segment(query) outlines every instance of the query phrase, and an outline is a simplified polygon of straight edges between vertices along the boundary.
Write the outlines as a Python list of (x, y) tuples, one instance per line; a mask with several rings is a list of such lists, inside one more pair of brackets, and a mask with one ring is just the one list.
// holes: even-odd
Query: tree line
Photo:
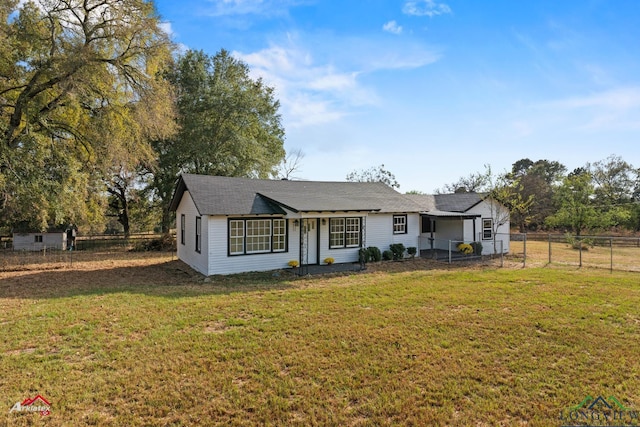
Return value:
[(612, 154), (605, 159), (586, 164), (569, 172), (562, 163), (545, 159), (535, 161), (525, 158), (513, 163), (511, 170), (497, 175), (492, 174), (490, 166), (485, 166), (485, 171), (473, 173), (436, 191), (442, 193), (459, 192), (486, 192), (509, 208), (512, 227), (517, 227), (520, 232), (544, 230), (566, 231), (578, 235), (588, 232), (619, 231), (635, 232), (640, 231), (640, 170), (620, 157)]
[[(201, 51), (179, 52), (162, 28), (152, 0), (43, 0), (31, 1), (5, 0), (0, 3), (0, 234), (15, 230), (61, 228), (74, 224), (85, 232), (169, 230), (172, 222), (169, 206), (177, 177), (182, 173), (193, 173), (263, 178), (293, 178), (304, 154), (299, 150), (286, 154), (284, 148), (285, 135), (274, 90), (259, 79), (251, 79), (249, 67), (223, 49), (211, 56)], [(511, 170), (495, 176), (489, 167), (443, 187), (438, 192), (485, 191), (510, 208), (512, 224), (522, 230), (565, 229), (576, 234), (599, 229), (640, 230), (640, 171), (616, 155), (571, 171), (557, 161), (521, 159), (514, 163)], [(347, 181), (381, 181), (394, 188), (400, 187), (395, 177), (382, 165), (347, 175)]]
[(168, 208), (176, 179), (182, 172), (265, 178), (291, 172), (291, 164), (299, 159), (287, 157), (283, 147), (285, 135), (274, 90), (259, 79), (250, 78), (248, 66), (222, 49), (212, 56), (200, 51), (190, 51), (180, 54), (160, 25), (160, 19), (152, 2), (145, 0), (40, 0), (19, 4), (18, 0), (4, 0), (0, 5), (0, 230), (60, 228), (75, 224), (86, 231), (103, 232), (107, 229), (129, 232), (147, 230), (156, 226), (167, 232), (172, 221)]

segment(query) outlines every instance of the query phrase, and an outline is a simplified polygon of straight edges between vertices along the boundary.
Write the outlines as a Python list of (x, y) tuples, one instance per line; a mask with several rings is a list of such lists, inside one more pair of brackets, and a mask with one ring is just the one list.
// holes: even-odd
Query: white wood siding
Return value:
[[(13, 233), (13, 246), (14, 250), (27, 251), (41, 251), (46, 248), (49, 249), (66, 250), (66, 233), (62, 232), (58, 233), (50, 233), (45, 232), (41, 233)], [(35, 242), (36, 237), (34, 236), (42, 236), (42, 242)]]
[[(205, 275), (213, 274), (209, 270), (209, 265), (207, 261), (207, 251), (209, 239), (207, 237), (207, 217), (202, 215), (201, 230), (201, 234), (202, 240), (200, 253), (196, 252), (195, 247), (196, 217), (200, 215), (189, 193), (186, 190), (176, 211), (177, 235), (177, 250), (178, 258), (187, 264), (195, 270)], [(185, 241), (183, 245), (181, 242), (181, 215), (185, 214)]]
[[(210, 216), (208, 220), (208, 240), (211, 244), (209, 246), (209, 274), (229, 274), (254, 271), (265, 271), (288, 268), (288, 261), (299, 259), (299, 226), (294, 226), (293, 219), (288, 219), (288, 247), (286, 252), (265, 253), (241, 255), (228, 255), (228, 216)], [(277, 217), (267, 216), (269, 217), (245, 217), (249, 219), (261, 218), (268, 219)]]
[[(410, 247), (414, 247), (418, 248), (419, 244), (420, 226), (421, 226), (419, 214), (415, 213), (407, 214), (407, 234), (393, 234), (393, 220), (394, 214), (370, 214), (367, 219), (366, 242), (366, 247), (377, 246), (382, 252), (389, 249), (390, 244), (402, 243), (406, 248)], [(406, 214), (396, 214), (400, 216)]]
[[(482, 251), (483, 255), (489, 255), (494, 253), (494, 248), (493, 239), (489, 240), (483, 240), (482, 237), (482, 218), (492, 218), (492, 212), (490, 203), (495, 203), (490, 201), (483, 201), (468, 211), (470, 213), (480, 214), (482, 216), (476, 220), (476, 235), (474, 240), (478, 240), (482, 243), (483, 249)], [(496, 252), (500, 252), (502, 241), (502, 249), (503, 253), (508, 253), (510, 249), (510, 221), (508, 221), (497, 229), (496, 237)]]

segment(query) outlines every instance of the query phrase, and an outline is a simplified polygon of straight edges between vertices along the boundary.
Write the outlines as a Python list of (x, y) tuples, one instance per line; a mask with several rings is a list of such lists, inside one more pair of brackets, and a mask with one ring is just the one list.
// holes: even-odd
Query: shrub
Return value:
[(295, 260), (290, 260), (288, 263), (288, 264), (291, 268), (295, 268), (299, 266), (299, 261)]
[(366, 249), (368, 257), (368, 261), (375, 262), (380, 262), (382, 258), (382, 254), (379, 248), (374, 246), (371, 246)]
[(328, 257), (324, 259), (324, 262), (329, 265), (333, 264), (335, 261), (336, 260), (332, 257)]
[(482, 253), (483, 247), (481, 242), (472, 242), (471, 245), (473, 249), (473, 253), (478, 256), (482, 255)]
[(473, 247), (469, 244), (463, 243), (461, 243), (457, 245), (457, 249), (462, 253), (466, 255), (472, 254), (474, 251)]
[(417, 248), (415, 247), (408, 247), (407, 250), (408, 256), (409, 254), (411, 258), (414, 258), (417, 253)]
[(362, 264), (369, 262), (369, 260), (368, 253), (366, 248), (360, 248), (358, 254), (359, 252), (359, 263)]
[(148, 240), (135, 241), (130, 251), (136, 252), (159, 251), (166, 251), (175, 250), (175, 241), (171, 235), (165, 235), (160, 238), (156, 238)]
[(582, 250), (587, 250), (593, 247), (594, 243), (593, 239), (586, 238), (582, 238), (578, 236), (575, 236), (569, 233), (565, 233), (565, 238), (567, 242), (571, 247), (573, 249), (580, 249), (582, 246)]
[(382, 252), (382, 259), (386, 261), (389, 261), (393, 259), (394, 255), (392, 251), (390, 250), (386, 250)]
[(401, 243), (394, 243), (390, 245), (389, 244), (389, 249), (393, 255), (393, 259), (397, 261), (398, 260), (404, 258), (404, 250), (405, 252), (404, 245)]

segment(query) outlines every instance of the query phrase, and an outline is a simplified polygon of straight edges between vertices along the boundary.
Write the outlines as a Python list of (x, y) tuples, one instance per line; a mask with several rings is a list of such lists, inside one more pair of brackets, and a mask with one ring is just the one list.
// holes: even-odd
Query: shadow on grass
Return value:
[(448, 264), (432, 260), (416, 258), (416, 259), (368, 264), (364, 270), (360, 270), (358, 264), (340, 264), (315, 266), (306, 271), (310, 275), (299, 276), (290, 270), (281, 270), (210, 276), (206, 278), (179, 260), (165, 261), (156, 261), (149, 264), (118, 267), (117, 263), (110, 267), (90, 268), (65, 268), (44, 270), (18, 271), (0, 273), (0, 298), (25, 299), (41, 299), (121, 293), (128, 293), (171, 298), (194, 297), (204, 295), (222, 295), (243, 292), (256, 292), (292, 289), (308, 285), (309, 281), (328, 279), (334, 277), (365, 273), (381, 273), (393, 275), (419, 270), (430, 270), (457, 271), (490, 267), (484, 263), (468, 262)]
[(0, 298), (29, 299), (41, 299), (117, 293), (138, 293), (153, 296), (176, 298), (204, 295), (289, 289), (293, 287), (292, 282), (298, 277), (287, 271), (279, 271), (248, 273), (224, 276), (211, 276), (207, 279), (180, 261), (175, 260), (156, 264), (137, 266), (125, 266), (91, 270), (73, 270), (69, 269), (28, 271), (10, 273), (0, 276)]

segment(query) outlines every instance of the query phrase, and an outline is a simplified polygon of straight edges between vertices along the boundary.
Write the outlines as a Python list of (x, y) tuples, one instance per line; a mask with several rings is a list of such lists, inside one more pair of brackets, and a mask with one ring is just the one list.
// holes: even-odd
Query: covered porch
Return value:
[(435, 259), (439, 259), (443, 257), (450, 258), (453, 253), (458, 254), (463, 257), (468, 256), (459, 252), (457, 246), (461, 243), (471, 244), (477, 241), (478, 232), (477, 227), (477, 221), (481, 216), (477, 214), (436, 211), (429, 211), (420, 214), (421, 220), (421, 230), (419, 240), (420, 245), (419, 248), (421, 256), (431, 257)]

